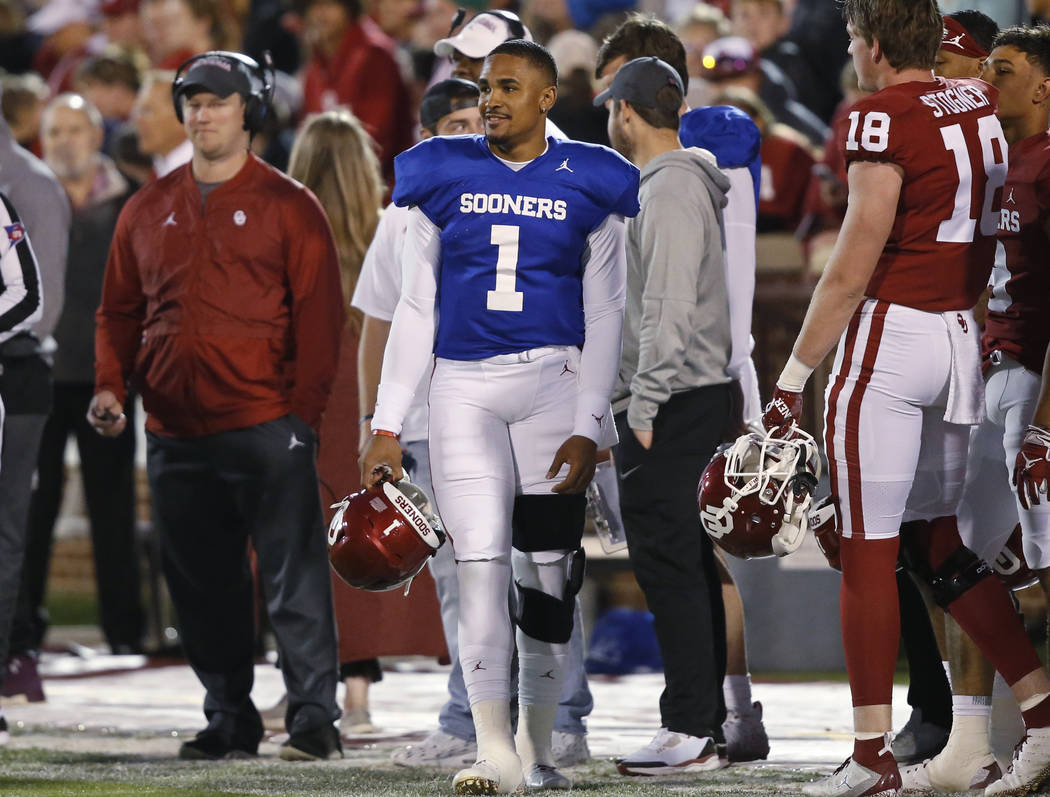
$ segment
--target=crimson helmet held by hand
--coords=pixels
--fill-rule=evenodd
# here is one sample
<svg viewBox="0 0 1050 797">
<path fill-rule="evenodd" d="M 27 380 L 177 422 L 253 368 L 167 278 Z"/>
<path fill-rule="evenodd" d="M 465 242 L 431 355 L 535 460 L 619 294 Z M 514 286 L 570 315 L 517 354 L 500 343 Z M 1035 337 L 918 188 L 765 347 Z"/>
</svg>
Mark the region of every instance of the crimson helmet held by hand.
<svg viewBox="0 0 1050 797">
<path fill-rule="evenodd" d="M 404 479 L 395 484 L 385 479 L 373 487 L 350 495 L 331 507 L 337 509 L 328 529 L 329 558 L 332 568 L 350 586 L 369 591 L 385 591 L 395 589 L 411 581 L 445 541 L 446 535 L 427 495 L 422 489 Z"/>
<path fill-rule="evenodd" d="M 820 460 L 813 437 L 794 426 L 787 434 L 749 432 L 717 453 L 702 473 L 697 496 L 702 526 L 716 544 L 728 553 L 743 559 L 788 555 L 801 545 L 808 527 L 808 515 L 820 473 Z"/>
</svg>

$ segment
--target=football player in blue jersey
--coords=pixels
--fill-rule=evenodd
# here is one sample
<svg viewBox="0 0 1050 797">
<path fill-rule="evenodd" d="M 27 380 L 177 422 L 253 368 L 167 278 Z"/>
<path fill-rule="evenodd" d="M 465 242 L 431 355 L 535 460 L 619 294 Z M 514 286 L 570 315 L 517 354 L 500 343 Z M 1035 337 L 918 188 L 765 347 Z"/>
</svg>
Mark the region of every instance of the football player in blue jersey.
<svg viewBox="0 0 1050 797">
<path fill-rule="evenodd" d="M 571 782 L 555 769 L 549 745 L 573 617 L 574 598 L 582 582 L 584 491 L 594 472 L 597 443 L 609 431 L 609 401 L 618 368 L 625 290 L 624 217 L 638 213 L 638 170 L 609 148 L 547 137 L 544 118 L 556 99 L 557 70 L 549 51 L 534 43 L 514 39 L 495 48 L 486 59 L 479 82 L 485 136 L 432 137 L 397 158 L 395 203 L 412 207 L 404 253 L 403 289 L 390 329 L 369 445 L 360 462 L 366 486 L 376 483 L 385 464 L 400 478 L 401 451 L 396 437 L 420 377 L 434 361 L 430 392 L 430 450 L 436 501 L 454 541 L 460 590 L 459 652 L 478 741 L 478 761 L 453 778 L 457 794 L 508 793 L 525 784 L 532 788 L 569 788 Z M 512 737 L 508 705 L 514 640 L 505 604 L 514 556 L 517 566 L 515 621 L 519 671 L 519 719 L 516 739 Z"/>
</svg>

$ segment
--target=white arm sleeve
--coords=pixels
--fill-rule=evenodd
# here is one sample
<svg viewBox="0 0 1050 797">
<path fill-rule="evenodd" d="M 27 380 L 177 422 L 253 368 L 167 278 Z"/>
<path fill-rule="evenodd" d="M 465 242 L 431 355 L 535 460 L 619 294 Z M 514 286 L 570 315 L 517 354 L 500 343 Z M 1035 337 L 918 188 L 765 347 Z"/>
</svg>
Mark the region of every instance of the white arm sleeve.
<svg viewBox="0 0 1050 797">
<path fill-rule="evenodd" d="M 745 421 L 762 413 L 755 368 L 750 357 L 753 346 L 751 334 L 756 268 L 755 238 L 757 213 L 753 180 L 749 170 L 742 167 L 724 170 L 731 182 L 727 205 L 724 210 L 724 222 L 726 238 L 726 282 L 729 302 L 732 349 L 727 373 L 740 383 L 743 396 Z"/>
<path fill-rule="evenodd" d="M 373 430 L 386 430 L 399 435 L 416 389 L 432 360 L 436 320 L 437 277 L 440 266 L 440 230 L 416 207 L 410 213 L 403 254 L 402 275 L 402 290 L 394 312 L 389 336 L 385 350 L 377 401 L 371 425 Z"/>
<path fill-rule="evenodd" d="M 581 356 L 578 395 L 573 434 L 586 436 L 600 444 L 605 435 L 602 422 L 610 423 L 609 404 L 619 367 L 626 289 L 625 221 L 622 215 L 612 214 L 589 235 L 582 282 L 585 323 L 585 341 Z"/>
</svg>

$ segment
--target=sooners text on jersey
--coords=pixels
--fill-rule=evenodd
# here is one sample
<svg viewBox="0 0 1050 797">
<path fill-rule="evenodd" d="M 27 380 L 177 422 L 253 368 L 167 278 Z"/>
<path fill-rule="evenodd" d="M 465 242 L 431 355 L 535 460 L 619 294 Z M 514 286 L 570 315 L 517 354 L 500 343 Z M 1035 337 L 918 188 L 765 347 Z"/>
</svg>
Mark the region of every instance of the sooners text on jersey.
<svg viewBox="0 0 1050 797">
<path fill-rule="evenodd" d="M 582 275 L 588 236 L 612 213 L 633 217 L 638 211 L 639 171 L 614 151 L 601 146 L 548 138 L 548 150 L 516 172 L 494 156 L 483 136 L 458 136 L 427 139 L 396 158 L 395 204 L 417 206 L 441 231 L 442 261 L 438 284 L 438 328 L 434 354 L 446 359 L 473 360 L 551 345 L 583 345 L 584 334 Z"/>
<path fill-rule="evenodd" d="M 857 161 L 892 162 L 903 170 L 903 180 L 895 223 L 866 292 L 867 296 L 932 312 L 971 309 L 985 287 L 992 264 L 1001 197 L 1007 171 L 1007 145 L 996 115 L 997 89 L 977 79 L 954 80 L 939 78 L 932 82 L 918 81 L 888 87 L 858 102 L 835 128 L 847 165 Z"/>
<path fill-rule="evenodd" d="M 990 359 L 997 350 L 1037 373 L 1041 373 L 1050 334 L 1050 241 L 1046 227 L 1050 213 L 1050 134 L 1044 132 L 1015 143 L 1009 150 L 1010 165 L 1000 210 L 992 288 L 982 346 L 984 357 Z"/>
</svg>

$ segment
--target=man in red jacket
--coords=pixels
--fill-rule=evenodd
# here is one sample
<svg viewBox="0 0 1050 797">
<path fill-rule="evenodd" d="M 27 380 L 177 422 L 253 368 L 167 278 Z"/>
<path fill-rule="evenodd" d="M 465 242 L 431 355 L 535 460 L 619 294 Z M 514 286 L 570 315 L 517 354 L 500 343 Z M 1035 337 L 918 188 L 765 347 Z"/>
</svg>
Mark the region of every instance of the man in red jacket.
<svg viewBox="0 0 1050 797">
<path fill-rule="evenodd" d="M 323 209 L 308 190 L 263 163 L 248 151 L 250 135 L 261 127 L 271 89 L 253 60 L 236 54 L 208 53 L 193 59 L 175 89 L 176 108 L 194 148 L 192 161 L 139 190 L 121 211 L 106 268 L 96 338 L 96 388 L 87 416 L 102 435 L 119 435 L 127 423 L 122 411 L 129 380 L 140 390 L 147 413 L 148 472 L 170 592 L 179 618 L 185 653 L 206 690 L 207 728 L 180 748 L 180 757 L 194 759 L 255 755 L 264 727 L 250 696 L 253 679 L 253 598 L 246 553 L 249 538 L 256 550 L 270 618 L 278 639 L 289 702 L 286 723 L 290 736 L 279 752 L 285 760 L 322 759 L 341 753 L 335 728 L 336 648 L 325 542 L 315 464 L 318 427 L 334 376 L 344 315 L 335 247 Z"/>
<path fill-rule="evenodd" d="M 413 144 L 412 102 L 395 56 L 396 44 L 362 10 L 360 0 L 297 0 L 297 6 L 305 18 L 304 38 L 313 55 L 306 66 L 303 89 L 305 113 L 316 113 L 340 106 L 349 107 L 379 145 L 384 178 L 391 187 L 393 183 L 393 158 Z"/>
</svg>

